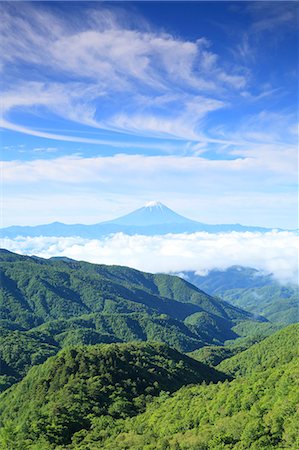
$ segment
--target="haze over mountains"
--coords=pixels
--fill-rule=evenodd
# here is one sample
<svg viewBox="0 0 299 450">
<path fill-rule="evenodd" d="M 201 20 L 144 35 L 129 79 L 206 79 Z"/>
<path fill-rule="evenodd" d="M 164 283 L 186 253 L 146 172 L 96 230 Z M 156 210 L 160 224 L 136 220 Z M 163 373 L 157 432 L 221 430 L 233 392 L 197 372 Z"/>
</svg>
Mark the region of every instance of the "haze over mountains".
<svg viewBox="0 0 299 450">
<path fill-rule="evenodd" d="M 225 270 L 214 269 L 205 275 L 201 275 L 193 271 L 181 272 L 179 275 L 202 290 L 215 297 L 219 297 L 234 305 L 249 311 L 253 313 L 262 315 L 273 322 L 288 324 L 297 322 L 299 318 L 299 308 L 298 304 L 299 294 L 299 289 L 298 284 L 289 282 L 282 284 L 270 273 L 266 273 L 249 267 L 236 266 L 232 266 Z"/>
<path fill-rule="evenodd" d="M 255 226 L 246 226 L 238 224 L 206 224 L 189 219 L 173 211 L 166 206 L 159 202 L 154 201 L 148 203 L 144 206 L 124 216 L 112 220 L 99 223 L 93 225 L 75 224 L 66 224 L 58 222 L 43 225 L 31 226 L 13 226 L 1 229 L 0 234 L 1 237 L 13 238 L 19 236 L 59 236 L 63 237 L 74 236 L 78 236 L 84 238 L 97 238 L 112 234 L 121 232 L 130 235 L 138 234 L 151 236 L 154 235 L 162 235 L 170 233 L 191 233 L 203 231 L 209 233 L 232 232 L 232 231 L 243 232 L 249 231 L 254 232 L 266 232 L 272 229 Z"/>
</svg>

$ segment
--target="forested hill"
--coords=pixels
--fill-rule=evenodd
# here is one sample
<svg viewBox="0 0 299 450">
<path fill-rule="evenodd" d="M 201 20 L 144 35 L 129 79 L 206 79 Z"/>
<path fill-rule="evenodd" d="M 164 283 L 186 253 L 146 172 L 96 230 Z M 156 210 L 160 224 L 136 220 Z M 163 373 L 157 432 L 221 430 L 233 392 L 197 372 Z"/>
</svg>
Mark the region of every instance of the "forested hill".
<svg viewBox="0 0 299 450">
<path fill-rule="evenodd" d="M 48 260 L 1 251 L 0 385 L 4 391 L 0 396 L 0 448 L 4 450 L 156 450 L 235 450 L 248 449 L 279 450 L 283 448 L 298 448 L 297 418 L 298 340 L 299 325 L 292 325 L 253 345 L 256 331 L 262 339 L 263 326 L 268 334 L 276 329 L 261 318 L 258 323 L 251 314 L 214 298 L 178 277 L 148 274 L 124 267 L 97 265 L 56 258 Z M 210 367 L 179 352 L 193 351 L 207 345 L 219 345 L 243 335 L 238 347 L 222 347 L 216 359 L 226 359 L 216 367 Z M 204 357 L 195 352 L 194 357 Z M 238 351 L 238 356 L 228 357 Z"/>
<path fill-rule="evenodd" d="M 93 429 L 84 436 L 78 436 L 78 442 L 69 450 L 125 450 L 138 450 L 142 449 L 157 450 L 167 449 L 172 450 L 278 450 L 287 449 L 294 450 L 299 448 L 298 431 L 298 380 L 299 376 L 298 361 L 293 360 L 288 363 L 260 373 L 255 373 L 248 377 L 242 377 L 230 382 L 206 386 L 187 386 L 171 396 L 157 400 L 155 404 L 148 407 L 146 413 L 125 421 L 111 421 L 104 427 L 102 423 L 97 426 L 95 420 Z"/>
<path fill-rule="evenodd" d="M 278 365 L 284 364 L 299 357 L 299 324 L 293 324 L 264 339 L 263 341 L 253 345 L 243 352 L 221 362 L 217 367 L 220 370 L 233 376 L 238 376 L 251 374 L 256 372 L 260 372 Z"/>
<path fill-rule="evenodd" d="M 262 317 L 255 317 L 243 310 L 216 299 L 178 277 L 145 273 L 125 267 L 98 265 L 57 258 L 47 259 L 17 255 L 2 249 L 0 253 L 1 265 L 1 295 L 0 299 L 1 317 L 0 325 L 11 330 L 17 329 L 21 332 L 34 331 L 35 340 L 41 333 L 52 337 L 59 346 L 79 344 L 90 344 L 116 342 L 125 342 L 135 340 L 155 340 L 162 341 L 182 351 L 191 351 L 208 343 L 220 343 L 238 336 L 232 330 L 233 326 L 240 321 L 251 319 L 263 321 Z"/>
<path fill-rule="evenodd" d="M 0 396 L 0 448 L 11 450 L 138 450 L 142 449 L 157 450 L 231 450 L 248 449 L 279 450 L 283 448 L 296 449 L 299 443 L 297 430 L 299 397 L 298 384 L 298 356 L 289 350 L 297 346 L 298 326 L 290 326 L 263 341 L 264 362 L 259 363 L 260 348 L 253 346 L 250 355 L 246 351 L 239 354 L 241 362 L 250 357 L 255 361 L 247 375 L 239 377 L 232 381 L 226 380 L 223 373 L 192 360 L 163 344 L 149 343 L 139 343 L 86 346 L 66 349 L 39 366 L 33 367 L 22 381 L 9 389 Z M 280 347 L 280 357 L 271 357 L 274 348 Z M 202 380 L 216 382 L 217 384 L 199 384 Z"/>
<path fill-rule="evenodd" d="M 160 274 L 151 274 L 120 266 L 99 265 L 59 258 L 45 259 L 14 254 L 5 250 L 0 250 L 2 286 L 8 295 L 4 312 L 7 319 L 11 318 L 25 327 L 36 325 L 50 319 L 56 319 L 67 318 L 93 312 L 115 312 L 154 311 L 168 314 L 182 320 L 193 312 L 202 311 L 229 319 L 244 319 L 254 317 L 243 310 L 232 306 L 226 302 L 217 300 L 179 277 Z"/>
<path fill-rule="evenodd" d="M 116 344 L 75 347 L 63 350 L 57 355 L 49 359 L 42 365 L 34 367 L 20 383 L 4 393 L 0 398 L 0 419 L 5 429 L 12 421 L 15 429 L 15 449 L 24 449 L 25 442 L 33 441 L 41 435 L 52 444 L 68 444 L 75 432 L 91 428 L 91 418 L 104 416 L 117 419 L 135 415 L 144 411 L 146 404 L 162 391 L 172 392 L 189 383 L 214 382 L 226 379 L 225 375 L 180 353 L 164 344 L 154 343 L 129 343 L 127 344 Z"/>
</svg>

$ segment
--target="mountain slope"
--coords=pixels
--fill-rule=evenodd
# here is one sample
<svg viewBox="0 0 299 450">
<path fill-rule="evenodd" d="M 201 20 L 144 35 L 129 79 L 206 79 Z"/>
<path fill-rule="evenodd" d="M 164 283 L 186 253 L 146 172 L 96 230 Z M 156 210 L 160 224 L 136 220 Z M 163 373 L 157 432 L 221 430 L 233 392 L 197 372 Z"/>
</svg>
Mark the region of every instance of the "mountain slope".
<svg viewBox="0 0 299 450">
<path fill-rule="evenodd" d="M 255 344 L 262 341 L 267 337 L 275 333 L 283 327 L 281 324 L 275 324 L 268 322 L 256 322 L 246 321 L 240 323 L 232 328 L 232 331 L 236 333 L 239 337 L 235 339 L 226 341 L 224 345 L 207 345 L 186 354 L 191 357 L 205 364 L 215 367 L 223 361 L 246 350 Z"/>
<path fill-rule="evenodd" d="M 269 368 L 275 367 L 278 365 L 284 364 L 299 357 L 299 351 L 298 347 L 299 339 L 299 324 L 294 324 L 285 328 L 266 338 L 261 342 L 255 344 L 237 355 L 223 361 L 217 366 L 218 369 L 233 376 L 241 376 L 263 371 Z"/>
<path fill-rule="evenodd" d="M 17 255 L 5 250 L 0 251 L 2 289 L 7 291 L 7 309 L 5 313 L 9 314 L 9 302 L 11 294 L 21 310 L 26 309 L 32 314 L 36 314 L 41 321 L 47 318 L 62 318 L 92 312 L 107 312 L 117 309 L 121 312 L 141 311 L 146 312 L 152 310 L 161 313 L 168 313 L 173 317 L 182 319 L 197 311 L 204 311 L 224 318 L 241 320 L 252 318 L 250 314 L 223 301 L 217 300 L 179 277 L 162 274 L 152 274 L 121 266 L 108 266 L 55 258 L 47 260 L 40 258 Z M 121 299 L 125 302 L 126 308 L 122 304 Z"/>
<path fill-rule="evenodd" d="M 239 449 L 270 450 L 286 448 L 294 449 L 298 448 L 298 421 L 299 391 L 298 387 L 299 373 L 298 357 L 292 349 L 297 346 L 296 333 L 298 326 L 291 326 L 262 341 L 263 351 L 267 354 L 264 366 L 255 365 L 256 371 L 250 371 L 244 376 L 232 381 L 205 386 L 188 386 L 182 388 L 171 396 L 163 395 L 148 406 L 145 413 L 124 421 L 112 420 L 104 425 L 95 421 L 91 430 L 82 436 L 74 436 L 74 449 L 79 450 L 87 448 L 94 450 L 100 448 L 104 450 L 138 450 L 146 447 L 151 450 L 176 449 L 235 450 Z M 274 348 L 279 349 L 280 355 L 271 359 Z M 251 351 L 251 357 L 260 352 L 255 345 Z M 230 360 L 237 360 L 236 356 Z"/>
<path fill-rule="evenodd" d="M 5 250 L 1 250 L 0 324 L 3 330 L 1 338 L 2 353 L 1 389 L 5 389 L 24 375 L 32 365 L 41 363 L 50 355 L 54 354 L 62 348 L 72 345 L 77 345 L 137 341 L 158 341 L 163 342 L 180 351 L 189 352 L 207 345 L 218 345 L 240 336 L 233 329 L 237 324 L 254 320 L 253 316 L 222 301 L 217 300 L 180 278 L 167 275 L 153 275 L 124 267 L 97 265 L 61 258 L 45 259 L 14 254 Z"/>
<path fill-rule="evenodd" d="M 172 396 L 159 399 L 143 414 L 125 421 L 111 421 L 105 425 L 94 421 L 92 429 L 84 436 L 74 436 L 74 449 L 81 450 L 88 448 L 92 450 L 121 450 L 125 449 L 138 450 L 145 448 L 152 450 L 174 449 L 195 450 L 237 450 L 241 449 L 264 450 L 280 450 L 286 448 L 294 450 L 298 448 L 298 405 L 299 401 L 298 388 L 299 371 L 297 360 L 289 363 L 249 377 L 236 379 L 232 382 L 206 386 L 189 386 L 181 389 Z"/>
<path fill-rule="evenodd" d="M 126 215 L 116 219 L 91 225 L 75 224 L 66 224 L 58 222 L 43 225 L 31 226 L 13 226 L 0 229 L 0 237 L 13 238 L 19 236 L 65 236 L 77 236 L 85 238 L 99 238 L 111 234 L 121 232 L 131 235 L 137 234 L 146 235 L 152 235 L 174 233 L 192 233 L 202 231 L 213 233 L 223 232 L 240 231 L 265 232 L 271 230 L 267 228 L 250 226 L 245 226 L 238 224 L 206 224 L 188 219 L 178 214 L 159 202 L 150 202 L 149 204 Z"/>
<path fill-rule="evenodd" d="M 260 314 L 267 318 L 269 321 L 285 324 L 295 323 L 299 321 L 299 289 L 298 285 L 290 284 L 284 286 L 274 281 L 271 285 L 258 288 L 238 289 L 227 290 L 222 296 L 223 299 L 234 305 L 247 310 L 253 313 Z"/>
<path fill-rule="evenodd" d="M 62 351 L 56 356 L 49 359 L 42 365 L 32 368 L 24 380 L 0 396 L 0 410 L 1 420 L 4 425 L 11 420 L 19 431 L 17 439 L 21 449 L 22 438 L 33 440 L 42 436 L 50 443 L 61 444 L 70 442 L 73 434 L 83 429 L 90 429 L 91 417 L 95 418 L 108 415 L 115 418 L 131 416 L 144 410 L 145 404 L 162 390 L 175 391 L 183 385 L 205 381 L 218 381 L 226 378 L 215 370 L 193 360 L 162 344 L 152 343 L 130 343 L 71 348 Z"/>
<path fill-rule="evenodd" d="M 166 206 L 159 202 L 154 201 L 148 203 L 143 207 L 136 210 L 126 215 L 105 223 L 132 226 L 137 226 L 144 227 L 150 225 L 182 224 L 189 225 L 197 225 L 198 223 L 182 216 L 176 213 L 170 209 Z"/>
<path fill-rule="evenodd" d="M 253 268 L 237 266 L 233 266 L 225 270 L 212 270 L 208 274 L 203 276 L 199 275 L 194 272 L 184 272 L 182 275 L 189 281 L 201 289 L 213 296 L 217 296 L 225 300 L 234 305 L 249 311 L 253 313 L 262 315 L 271 321 L 286 324 L 295 323 L 299 321 L 299 290 L 298 285 L 288 283 L 283 285 L 273 278 L 272 274 L 265 274 Z"/>
<path fill-rule="evenodd" d="M 44 362 L 47 358 L 56 354 L 59 350 L 59 346 L 48 336 L 42 333 L 24 332 L 17 330 L 11 330 L 1 327 L 0 328 L 0 392 L 21 379 L 33 365 L 40 364 Z"/>
<path fill-rule="evenodd" d="M 299 375 L 298 356 L 288 351 L 294 344 L 296 326 L 291 326 L 263 341 L 265 354 L 270 355 L 274 348 L 280 348 L 280 357 L 251 373 L 233 380 L 206 385 L 186 385 L 174 392 L 181 385 L 192 383 L 195 375 L 206 368 L 202 364 L 198 369 L 187 359 L 164 346 L 153 344 L 107 345 L 78 349 L 67 349 L 40 366 L 32 369 L 24 380 L 1 396 L 0 401 L 3 426 L 0 440 L 10 443 L 15 450 L 30 449 L 30 441 L 34 448 L 69 450 L 138 450 L 146 448 L 150 450 L 178 449 L 231 450 L 247 449 L 279 450 L 283 448 L 298 449 L 298 414 L 299 396 L 298 383 Z M 146 385 L 150 388 L 147 392 L 148 399 L 142 394 Z M 214 372 L 214 382 L 220 373 Z"/>
<path fill-rule="evenodd" d="M 183 320 L 190 315 L 196 312 L 205 312 L 209 314 L 218 316 L 228 321 L 252 319 L 251 315 L 222 301 L 217 301 L 194 286 L 179 278 L 166 275 L 153 275 L 124 267 L 97 265 L 87 263 L 57 259 L 47 260 L 35 257 L 23 257 L 4 250 L 0 252 L 1 266 L 1 317 L 19 324 L 23 327 L 28 329 L 54 319 L 67 319 L 85 314 L 97 313 L 110 314 L 114 313 L 123 314 L 135 313 L 157 315 L 165 314 L 176 320 Z"/>
<path fill-rule="evenodd" d="M 273 276 L 270 274 L 265 274 L 253 268 L 234 265 L 224 270 L 214 269 L 210 271 L 205 275 L 200 275 L 192 271 L 184 272 L 185 279 L 198 286 L 200 285 L 202 289 L 208 292 L 213 292 L 213 294 L 221 296 L 226 291 L 232 289 L 236 289 L 257 288 L 269 285 L 269 284 L 273 283 Z"/>
</svg>

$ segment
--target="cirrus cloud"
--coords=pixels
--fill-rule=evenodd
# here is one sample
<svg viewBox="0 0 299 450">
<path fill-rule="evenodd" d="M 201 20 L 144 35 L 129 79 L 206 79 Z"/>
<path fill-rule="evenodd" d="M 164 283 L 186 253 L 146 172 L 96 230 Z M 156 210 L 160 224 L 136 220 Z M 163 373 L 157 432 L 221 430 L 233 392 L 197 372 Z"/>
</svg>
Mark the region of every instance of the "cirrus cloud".
<svg viewBox="0 0 299 450">
<path fill-rule="evenodd" d="M 2 100 L 4 119 L 2 126 L 9 129 L 18 126 L 20 131 L 35 134 L 39 131 L 15 120 L 15 112 L 22 109 L 29 118 L 32 111 L 42 116 L 42 106 L 60 118 L 98 129 L 163 138 L 198 139 L 202 125 L 202 119 L 210 113 L 228 105 L 226 98 L 229 91 L 239 91 L 247 86 L 247 76 L 234 64 L 223 63 L 217 54 L 211 50 L 211 44 L 203 35 L 192 40 L 184 39 L 145 24 L 145 20 L 140 20 L 142 26 L 138 26 L 121 7 L 108 9 L 101 5 L 85 8 L 79 21 L 78 14 L 57 14 L 54 9 L 41 5 L 21 3 L 18 8 L 11 4 L 3 6 L 1 26 L 2 68 L 4 74 L 9 75 L 10 83 L 3 83 Z M 22 70 L 24 65 L 32 67 L 30 72 Z M 35 76 L 37 71 L 42 77 Z M 66 140 L 62 134 L 61 140 Z"/>
</svg>

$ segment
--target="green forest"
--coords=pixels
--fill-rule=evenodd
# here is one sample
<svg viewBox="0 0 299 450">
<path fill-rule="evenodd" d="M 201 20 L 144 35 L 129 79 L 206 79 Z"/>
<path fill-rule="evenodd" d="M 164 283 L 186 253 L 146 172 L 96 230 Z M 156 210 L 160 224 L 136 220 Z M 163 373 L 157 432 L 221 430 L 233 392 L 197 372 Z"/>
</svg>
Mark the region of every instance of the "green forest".
<svg viewBox="0 0 299 450">
<path fill-rule="evenodd" d="M 0 448 L 4 450 L 144 450 L 185 450 L 233 449 L 237 450 L 298 449 L 299 366 L 298 361 L 299 324 L 285 325 L 254 314 L 207 294 L 179 277 L 149 274 L 124 267 L 96 265 L 64 259 L 44 259 L 17 255 L 3 250 L 0 254 L 1 261 L 0 382 Z"/>
<path fill-rule="evenodd" d="M 194 272 L 187 272 L 183 273 L 186 279 L 199 288 L 213 296 L 223 299 L 234 305 L 256 314 L 261 314 L 272 322 L 287 324 L 296 323 L 298 320 L 298 306 L 299 288 L 297 283 L 285 282 L 283 285 L 270 274 L 265 274 L 262 272 L 252 268 L 237 266 L 233 266 L 223 271 L 214 269 L 202 277 Z"/>
</svg>

